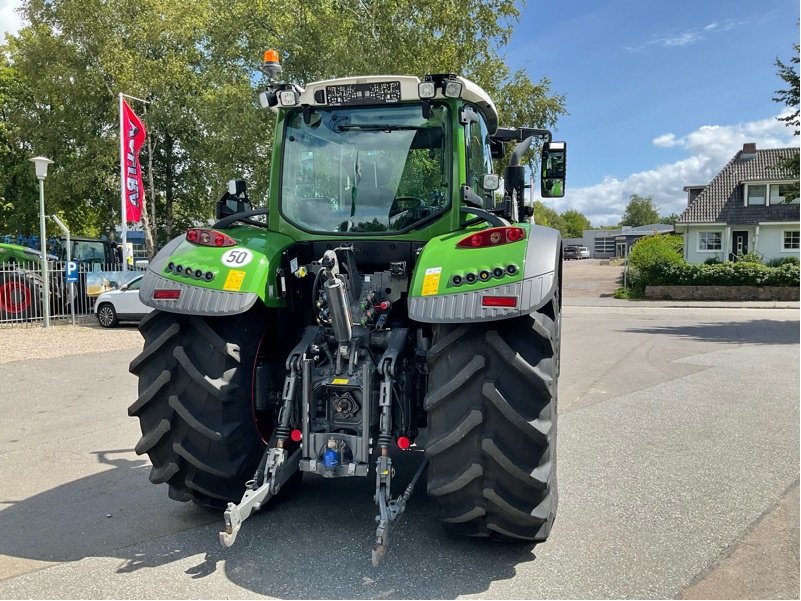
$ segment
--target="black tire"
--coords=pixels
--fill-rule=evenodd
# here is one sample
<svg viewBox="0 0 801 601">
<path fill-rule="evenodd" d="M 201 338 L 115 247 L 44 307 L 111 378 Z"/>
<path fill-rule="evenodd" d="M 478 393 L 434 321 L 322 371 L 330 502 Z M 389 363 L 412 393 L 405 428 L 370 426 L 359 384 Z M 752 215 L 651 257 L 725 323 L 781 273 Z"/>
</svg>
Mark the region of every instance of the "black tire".
<svg viewBox="0 0 801 601">
<path fill-rule="evenodd" d="M 224 508 L 229 501 L 239 502 L 245 489 L 245 483 L 252 478 L 265 449 L 263 420 L 261 436 L 254 420 L 252 397 L 255 362 L 268 324 L 264 308 L 255 307 L 247 313 L 223 318 L 209 318 L 155 311 L 144 317 L 139 328 L 145 340 L 143 352 L 131 362 L 130 371 L 139 376 L 138 399 L 128 409 L 129 415 L 139 417 L 142 435 L 135 449 L 138 454 L 147 453 L 153 465 L 150 475 L 151 482 L 169 484 L 169 497 L 181 501 L 191 500 L 199 505 L 212 509 Z"/>
<path fill-rule="evenodd" d="M 97 318 L 100 325 L 105 328 L 111 328 L 116 326 L 120 323 L 114 306 L 110 303 L 104 302 L 97 308 Z"/>
<path fill-rule="evenodd" d="M 439 508 L 439 518 L 446 530 L 457 534 L 495 539 L 542 542 L 547 539 L 553 523 L 558 501 L 556 474 L 556 447 L 557 385 L 559 366 L 559 326 L 557 301 L 548 305 L 548 314 L 540 313 L 504 321 L 435 326 L 433 344 L 428 355 L 430 378 L 425 407 L 428 412 L 428 438 L 426 454 L 430 461 L 428 473 L 428 494 Z"/>
</svg>

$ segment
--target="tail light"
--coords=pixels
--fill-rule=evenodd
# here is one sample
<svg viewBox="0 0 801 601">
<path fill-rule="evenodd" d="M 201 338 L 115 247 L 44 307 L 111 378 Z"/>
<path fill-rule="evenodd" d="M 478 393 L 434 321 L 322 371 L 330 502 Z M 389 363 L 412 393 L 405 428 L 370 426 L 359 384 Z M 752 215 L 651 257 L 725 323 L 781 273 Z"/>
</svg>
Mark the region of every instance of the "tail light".
<svg viewBox="0 0 801 601">
<path fill-rule="evenodd" d="M 457 244 L 457 248 L 479 248 L 496 246 L 509 243 L 517 242 L 524 239 L 526 235 L 524 229 L 519 227 L 509 226 L 511 227 L 499 227 L 482 230 L 470 235 L 463 239 Z"/>
<path fill-rule="evenodd" d="M 484 296 L 482 299 L 482 306 L 487 307 L 494 307 L 513 308 L 517 307 L 517 297 L 511 296 Z"/>
<path fill-rule="evenodd" d="M 186 240 L 194 244 L 212 247 L 227 247 L 234 246 L 238 243 L 228 236 L 222 233 L 212 229 L 200 228 L 189 228 L 186 233 Z"/>
<path fill-rule="evenodd" d="M 156 289 L 153 293 L 153 300 L 178 300 L 181 295 L 181 289 Z"/>
</svg>

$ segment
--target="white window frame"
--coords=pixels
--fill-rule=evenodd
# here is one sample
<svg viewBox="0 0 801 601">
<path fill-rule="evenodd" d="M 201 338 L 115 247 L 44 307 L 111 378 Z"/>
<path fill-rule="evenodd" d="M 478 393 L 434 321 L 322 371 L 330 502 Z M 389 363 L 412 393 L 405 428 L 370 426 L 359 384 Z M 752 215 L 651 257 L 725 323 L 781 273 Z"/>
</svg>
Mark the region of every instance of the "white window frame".
<svg viewBox="0 0 801 601">
<path fill-rule="evenodd" d="M 781 181 L 779 182 L 773 182 L 769 184 L 768 189 L 767 202 L 772 206 L 776 206 L 784 204 L 799 204 L 800 199 L 798 197 L 789 203 L 784 203 L 782 202 L 774 204 L 770 202 L 771 198 L 771 189 L 773 186 L 786 185 L 792 185 L 797 182 L 787 181 Z"/>
<path fill-rule="evenodd" d="M 743 203 L 744 201 L 744 206 L 768 206 L 769 201 L 769 197 L 770 185 L 768 182 L 751 182 L 745 185 Z M 759 186 L 765 188 L 764 202 L 760 204 L 749 204 L 749 192 L 750 188 Z"/>
<path fill-rule="evenodd" d="M 723 233 L 718 230 L 703 230 L 697 232 L 697 252 L 704 253 L 718 253 L 723 251 Z M 701 244 L 702 240 L 702 235 L 706 234 L 712 234 L 717 235 L 718 239 L 718 248 L 713 249 L 707 248 L 702 248 Z"/>
<path fill-rule="evenodd" d="M 771 187 L 777 185 L 791 185 L 796 182 L 789 180 L 766 180 L 764 181 L 752 181 L 744 184 L 743 201 L 743 206 L 778 206 L 785 203 L 771 203 Z M 765 186 L 765 204 L 749 204 L 748 200 L 749 196 L 749 187 Z M 799 204 L 799 198 L 796 198 L 791 204 Z"/>
<path fill-rule="evenodd" d="M 791 252 L 793 253 L 801 251 L 801 230 L 797 229 L 782 229 L 782 245 L 781 252 Z M 795 233 L 799 240 L 799 246 L 793 248 L 789 248 L 785 246 L 786 240 L 786 235 Z"/>
</svg>

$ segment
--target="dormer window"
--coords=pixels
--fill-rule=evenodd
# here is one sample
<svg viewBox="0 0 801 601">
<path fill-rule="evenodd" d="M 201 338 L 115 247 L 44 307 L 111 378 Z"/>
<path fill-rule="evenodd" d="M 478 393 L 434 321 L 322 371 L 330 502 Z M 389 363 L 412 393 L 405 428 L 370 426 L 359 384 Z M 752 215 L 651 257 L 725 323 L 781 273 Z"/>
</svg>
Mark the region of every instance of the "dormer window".
<svg viewBox="0 0 801 601">
<path fill-rule="evenodd" d="M 798 184 L 793 184 L 786 183 L 782 184 L 770 184 L 770 205 L 781 204 L 785 204 L 789 203 L 794 204 L 799 204 L 798 189 Z"/>
<path fill-rule="evenodd" d="M 746 204 L 749 206 L 766 205 L 767 184 L 750 184 L 746 186 Z"/>
<path fill-rule="evenodd" d="M 758 206 L 788 204 L 799 204 L 798 189 L 798 184 L 789 182 L 781 183 L 761 183 L 745 183 L 744 202 L 745 206 Z"/>
</svg>

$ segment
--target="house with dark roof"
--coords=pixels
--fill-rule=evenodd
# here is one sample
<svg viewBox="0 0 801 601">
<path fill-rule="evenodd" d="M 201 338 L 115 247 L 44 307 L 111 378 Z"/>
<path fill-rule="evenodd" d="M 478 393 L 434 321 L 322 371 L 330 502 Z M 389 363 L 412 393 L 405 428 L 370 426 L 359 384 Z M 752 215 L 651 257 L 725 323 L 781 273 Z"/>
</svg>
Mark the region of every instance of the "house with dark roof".
<svg viewBox="0 0 801 601">
<path fill-rule="evenodd" d="M 688 193 L 688 206 L 681 214 L 675 225 L 676 232 L 684 234 L 684 256 L 689 263 L 701 263 L 713 256 L 724 261 L 749 252 L 757 252 L 767 260 L 791 256 L 799 257 L 799 180 L 778 164 L 785 159 L 799 160 L 799 148 L 787 148 L 758 150 L 755 143 L 747 143 L 707 186 L 688 186 L 683 189 Z"/>
</svg>

